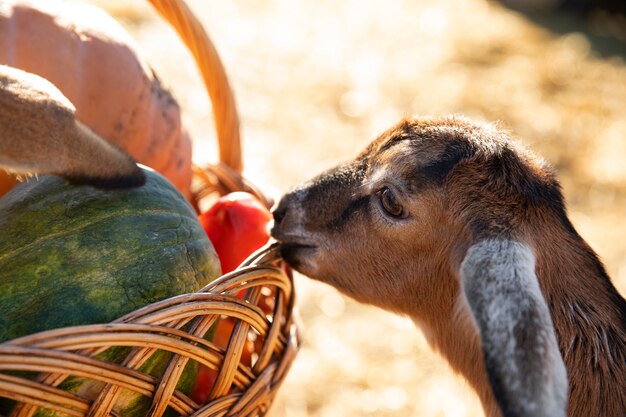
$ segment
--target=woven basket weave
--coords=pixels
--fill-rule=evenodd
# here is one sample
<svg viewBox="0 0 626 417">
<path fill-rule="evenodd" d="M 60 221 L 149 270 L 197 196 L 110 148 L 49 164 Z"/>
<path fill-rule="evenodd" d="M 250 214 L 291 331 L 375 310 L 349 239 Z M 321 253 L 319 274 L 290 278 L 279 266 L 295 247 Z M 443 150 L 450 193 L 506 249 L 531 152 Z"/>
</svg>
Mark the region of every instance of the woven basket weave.
<svg viewBox="0 0 626 417">
<path fill-rule="evenodd" d="M 196 293 L 177 296 L 139 309 L 111 323 L 63 328 L 34 334 L 0 344 L 0 396 L 17 401 L 9 417 L 30 417 L 43 408 L 74 416 L 102 417 L 115 414 L 113 407 L 122 390 L 129 390 L 151 398 L 148 416 L 161 416 L 168 409 L 185 416 L 258 416 L 266 413 L 297 352 L 300 338 L 292 315 L 294 299 L 292 280 L 274 246 L 268 245 L 253 255 L 236 270 L 217 279 Z M 243 190 L 255 193 L 267 203 L 265 197 L 241 176 L 242 167 L 238 119 L 233 97 L 225 72 L 214 47 L 196 18 L 182 0 L 148 0 L 176 30 L 193 55 L 200 71 L 212 102 L 218 140 L 220 164 L 195 169 L 194 192 L 196 208 L 200 200 L 212 194 Z M 198 404 L 175 388 L 185 366 L 191 360 L 217 371 L 216 380 L 205 404 Z M 87 398 L 58 388 L 71 375 L 101 382 L 102 389 Z M 225 316 L 234 322 L 228 345 L 224 349 L 202 337 Z M 157 378 L 139 370 L 149 357 L 159 350 L 173 353 L 162 376 Z M 110 348 L 119 346 L 130 347 L 128 355 L 119 365 L 101 360 L 95 356 Z M 256 358 L 249 367 L 240 360 L 250 333 L 257 337 Z M 266 302 L 267 294 L 271 294 L 274 309 L 268 313 L 261 308 L 261 302 Z M 35 379 L 22 378 L 15 371 L 39 372 Z M 243 299 L 236 295 L 245 290 Z"/>
</svg>

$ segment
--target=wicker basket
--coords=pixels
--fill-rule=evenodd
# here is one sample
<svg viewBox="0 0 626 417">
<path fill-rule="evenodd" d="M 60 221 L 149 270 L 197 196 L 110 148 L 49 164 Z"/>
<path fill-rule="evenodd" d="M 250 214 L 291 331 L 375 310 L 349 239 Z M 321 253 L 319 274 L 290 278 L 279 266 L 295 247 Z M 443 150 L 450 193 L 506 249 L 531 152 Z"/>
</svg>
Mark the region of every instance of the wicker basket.
<svg viewBox="0 0 626 417">
<path fill-rule="evenodd" d="M 253 255 L 236 270 L 217 279 L 196 293 L 177 296 L 139 309 L 111 323 L 64 328 L 38 333 L 0 344 L 0 396 L 17 401 L 9 417 L 29 417 L 42 408 L 73 416 L 101 417 L 115 414 L 113 407 L 122 390 L 129 390 L 150 398 L 151 404 L 147 415 L 160 416 L 167 411 L 186 416 L 258 416 L 266 413 L 297 352 L 300 338 L 292 316 L 294 299 L 293 284 L 274 246 L 269 245 Z M 194 190 L 195 203 L 208 196 L 238 190 L 253 192 L 263 199 L 263 195 L 240 176 L 242 167 L 237 114 L 232 93 L 218 55 L 200 24 L 182 0 L 149 0 L 159 13 L 174 27 L 192 53 L 201 72 L 212 102 L 217 131 L 220 164 L 201 168 L 195 167 Z M 198 404 L 175 388 L 185 366 L 191 360 L 217 371 L 216 379 L 206 404 Z M 100 390 L 85 397 L 60 389 L 59 385 L 71 375 L 99 382 Z M 223 348 L 202 337 L 226 316 L 235 323 L 227 347 Z M 173 353 L 161 377 L 157 378 L 138 369 L 157 351 L 167 351 Z M 100 360 L 96 356 L 110 347 L 125 346 L 129 353 L 119 364 Z M 257 337 L 257 356 L 251 365 L 245 365 L 241 359 L 249 333 Z M 259 303 L 267 301 L 267 294 L 271 294 L 273 309 L 268 313 Z M 25 373 L 17 371 L 39 372 L 35 379 L 20 377 Z M 243 289 L 245 293 L 243 300 L 237 296 Z"/>
</svg>

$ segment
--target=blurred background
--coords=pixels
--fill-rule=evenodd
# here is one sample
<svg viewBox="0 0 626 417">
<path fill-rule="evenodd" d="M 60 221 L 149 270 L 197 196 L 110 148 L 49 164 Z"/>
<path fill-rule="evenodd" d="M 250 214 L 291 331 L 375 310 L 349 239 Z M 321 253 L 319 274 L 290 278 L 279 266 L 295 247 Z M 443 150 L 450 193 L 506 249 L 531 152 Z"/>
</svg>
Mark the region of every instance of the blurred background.
<svg viewBox="0 0 626 417">
<path fill-rule="evenodd" d="M 556 167 L 563 185 L 571 217 L 579 231 L 602 257 L 620 293 L 626 294 L 626 45 L 626 22 L 624 0 L 507 0 L 504 5 L 483 0 L 232 0 L 196 0 L 188 2 L 211 36 L 223 60 L 236 95 L 241 118 L 246 177 L 276 196 L 330 166 L 352 157 L 381 132 L 405 115 L 456 113 L 501 123 Z M 298 275 L 296 283 L 305 336 L 304 345 L 272 409 L 270 417 L 404 416 L 458 417 L 483 415 L 473 394 L 428 347 L 419 331 L 408 320 L 350 301 L 329 287 Z M 216 160 L 211 107 L 193 62 L 173 31 L 141 0 L 118 2 L 94 1 L 119 19 L 136 39 L 165 84 L 169 85 L 183 108 L 186 124 L 194 139 L 194 159 L 201 163 Z M 532 10 L 518 10 L 524 4 Z"/>
</svg>

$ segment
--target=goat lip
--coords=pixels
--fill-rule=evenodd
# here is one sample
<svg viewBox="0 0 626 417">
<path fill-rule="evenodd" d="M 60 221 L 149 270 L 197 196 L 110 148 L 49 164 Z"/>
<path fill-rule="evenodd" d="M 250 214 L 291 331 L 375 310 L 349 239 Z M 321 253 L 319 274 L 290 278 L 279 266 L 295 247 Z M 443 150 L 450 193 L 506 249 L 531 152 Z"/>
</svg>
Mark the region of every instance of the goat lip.
<svg viewBox="0 0 626 417">
<path fill-rule="evenodd" d="M 316 249 L 317 247 L 316 245 L 300 243 L 296 242 L 282 242 L 281 241 L 280 246 L 281 251 L 293 251 L 303 249 Z"/>
<path fill-rule="evenodd" d="M 298 269 L 301 264 L 303 260 L 302 256 L 315 251 L 319 248 L 315 245 L 292 242 L 282 242 L 279 247 L 281 255 L 287 263 L 296 269 Z"/>
</svg>

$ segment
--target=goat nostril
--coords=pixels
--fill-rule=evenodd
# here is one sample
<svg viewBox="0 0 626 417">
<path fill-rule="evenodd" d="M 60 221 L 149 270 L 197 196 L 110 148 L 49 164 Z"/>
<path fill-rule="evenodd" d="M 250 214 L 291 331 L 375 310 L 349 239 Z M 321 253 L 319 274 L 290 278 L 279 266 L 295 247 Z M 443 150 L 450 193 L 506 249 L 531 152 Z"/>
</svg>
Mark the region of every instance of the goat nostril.
<svg viewBox="0 0 626 417">
<path fill-rule="evenodd" d="M 272 211 L 272 212 L 274 219 L 275 224 L 277 225 L 281 223 L 285 217 L 286 213 L 287 212 L 286 207 L 279 205 L 276 209 Z"/>
</svg>

